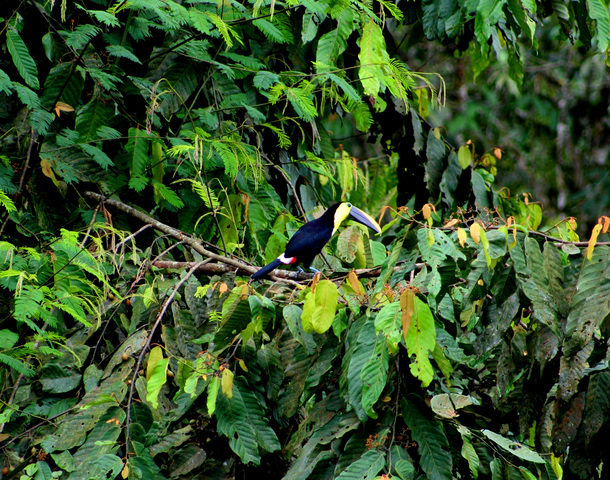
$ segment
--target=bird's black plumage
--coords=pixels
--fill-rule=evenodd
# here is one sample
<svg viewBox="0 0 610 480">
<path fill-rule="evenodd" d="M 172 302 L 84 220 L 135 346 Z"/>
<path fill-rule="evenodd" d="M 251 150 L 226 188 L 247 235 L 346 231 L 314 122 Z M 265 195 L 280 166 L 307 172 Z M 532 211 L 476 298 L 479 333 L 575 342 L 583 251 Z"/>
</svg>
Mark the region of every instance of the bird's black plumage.
<svg viewBox="0 0 610 480">
<path fill-rule="evenodd" d="M 299 264 L 307 268 L 328 242 L 340 224 L 348 215 L 352 215 L 355 220 L 371 228 L 379 233 L 381 229 L 375 220 L 349 203 L 341 202 L 330 207 L 318 218 L 303 225 L 291 238 L 286 246 L 285 252 L 272 262 L 260 269 L 250 277 L 251 282 L 266 275 L 276 268 L 282 265 Z"/>
</svg>

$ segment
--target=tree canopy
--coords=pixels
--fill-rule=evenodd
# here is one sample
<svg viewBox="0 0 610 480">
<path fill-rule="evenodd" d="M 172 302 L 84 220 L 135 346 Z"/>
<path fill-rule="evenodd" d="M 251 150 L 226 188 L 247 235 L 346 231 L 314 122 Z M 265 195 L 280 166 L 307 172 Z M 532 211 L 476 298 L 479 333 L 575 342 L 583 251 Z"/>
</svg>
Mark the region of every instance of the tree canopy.
<svg viewBox="0 0 610 480">
<path fill-rule="evenodd" d="M 314 479 L 607 478 L 605 440 L 610 432 L 610 380 L 608 340 L 610 305 L 610 218 L 604 215 L 610 199 L 600 186 L 607 177 L 608 49 L 610 45 L 610 19 L 606 0 L 436 0 L 408 1 L 310 0 L 302 1 L 22 0 L 3 12 L 0 63 L 0 286 L 4 294 L 0 303 L 0 447 L 4 478 L 255 478 Z M 284 271 L 271 280 L 249 284 L 248 275 L 282 253 L 292 233 L 335 201 L 348 201 L 380 220 L 380 236 L 348 221 L 314 263 L 322 275 Z"/>
</svg>

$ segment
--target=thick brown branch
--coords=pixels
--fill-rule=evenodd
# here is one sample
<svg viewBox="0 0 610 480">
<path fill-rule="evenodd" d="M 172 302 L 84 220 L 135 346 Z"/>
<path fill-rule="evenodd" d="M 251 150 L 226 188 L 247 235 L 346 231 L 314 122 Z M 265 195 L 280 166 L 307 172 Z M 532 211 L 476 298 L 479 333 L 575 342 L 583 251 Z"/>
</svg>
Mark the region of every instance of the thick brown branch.
<svg viewBox="0 0 610 480">
<path fill-rule="evenodd" d="M 107 198 L 104 196 L 88 190 L 84 195 L 98 202 L 110 205 L 138 219 L 147 224 L 151 225 L 156 229 L 183 242 L 188 245 L 194 250 L 203 256 L 232 267 L 226 271 L 237 270 L 250 275 L 259 269 L 239 260 L 215 253 L 203 247 L 201 243 L 196 239 L 189 236 L 183 232 L 167 225 L 142 212 L 119 201 Z M 274 276 L 269 276 L 275 280 L 285 281 L 290 283 L 295 276 L 293 272 L 276 271 Z"/>
</svg>

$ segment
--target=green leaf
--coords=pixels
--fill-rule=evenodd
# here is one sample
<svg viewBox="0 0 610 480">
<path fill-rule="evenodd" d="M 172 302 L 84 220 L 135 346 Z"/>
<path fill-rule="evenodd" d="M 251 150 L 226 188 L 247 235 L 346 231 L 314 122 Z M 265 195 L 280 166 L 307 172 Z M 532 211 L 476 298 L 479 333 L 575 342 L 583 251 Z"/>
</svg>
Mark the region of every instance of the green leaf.
<svg viewBox="0 0 610 480">
<path fill-rule="evenodd" d="M 43 390 L 53 394 L 69 392 L 77 388 L 80 384 L 82 379 L 82 375 L 68 367 L 55 364 L 49 364 L 42 367 L 40 380 Z"/>
<path fill-rule="evenodd" d="M 326 332 L 331 326 L 337 310 L 338 290 L 336 284 L 329 280 L 323 279 L 315 286 L 315 292 L 309 292 L 306 297 L 302 315 L 303 328 L 306 333 L 311 333 L 315 332 L 320 334 Z"/>
<path fill-rule="evenodd" d="M 109 55 L 119 58 L 124 58 L 141 65 L 141 62 L 137 56 L 131 51 L 127 48 L 123 46 L 119 45 L 107 45 L 106 49 Z"/>
<path fill-rule="evenodd" d="M 363 366 L 360 375 L 362 382 L 362 405 L 367 415 L 373 418 L 378 418 L 377 414 L 373 409 L 385 387 L 387 382 L 387 374 L 389 363 L 389 355 L 387 342 L 383 334 L 378 334 L 373 352 L 371 356 Z"/>
<path fill-rule="evenodd" d="M 376 478 L 378 474 L 385 466 L 385 453 L 372 449 L 366 451 L 359 459 L 351 463 L 339 476 L 335 477 L 338 480 L 372 480 Z"/>
<path fill-rule="evenodd" d="M 449 443 L 439 422 L 433 418 L 423 402 L 416 395 L 408 394 L 401 401 L 401 411 L 404 419 L 411 432 L 413 440 L 417 443 L 420 456 L 420 465 L 429 480 L 444 480 L 452 477 L 452 460 Z"/>
<path fill-rule="evenodd" d="M 169 358 L 163 358 L 162 348 L 157 346 L 152 349 L 149 355 L 149 357 L 146 374 L 147 384 L 147 393 L 146 400 L 151 403 L 154 409 L 158 409 L 158 396 L 162 387 L 167 383 L 167 374 L 169 362 Z"/>
<path fill-rule="evenodd" d="M 351 326 L 348 337 L 350 348 L 344 358 L 342 364 L 344 377 L 343 381 L 347 381 L 347 391 L 349 395 L 349 401 L 358 417 L 363 422 L 367 420 L 368 416 L 363 407 L 362 398 L 363 382 L 361 376 L 362 369 L 371 357 L 375 349 L 377 337 L 373 318 L 362 317 L 357 324 Z"/>
<path fill-rule="evenodd" d="M 16 30 L 12 28 L 8 28 L 6 31 L 6 45 L 15 66 L 22 77 L 29 86 L 34 89 L 38 89 L 39 87 L 38 73 L 37 66 L 30 54 L 27 47 Z"/>
<path fill-rule="evenodd" d="M 489 439 L 501 447 L 507 452 L 512 454 L 523 460 L 538 463 L 546 463 L 544 459 L 535 451 L 528 446 L 521 443 L 510 440 L 496 433 L 486 429 L 480 431 Z"/>
<path fill-rule="evenodd" d="M 0 350 L 7 350 L 12 348 L 17 342 L 19 338 L 19 334 L 7 329 L 2 329 L 0 332 Z"/>
<path fill-rule="evenodd" d="M 304 89 L 300 87 L 292 87 L 285 90 L 286 97 L 298 115 L 305 121 L 310 122 L 314 120 L 318 113 L 310 94 Z"/>
<path fill-rule="evenodd" d="M 398 351 L 398 346 L 402 339 L 401 307 L 399 302 L 395 302 L 386 305 L 381 309 L 375 318 L 375 327 L 377 332 L 383 333 L 388 344 L 389 353 L 394 354 Z"/>
<path fill-rule="evenodd" d="M 354 22 L 355 18 L 354 10 L 350 9 L 345 9 L 339 18 L 337 24 L 337 28 L 324 34 L 319 39 L 316 54 L 316 62 L 330 66 L 336 66 L 338 59 L 347 48 L 347 39 L 353 31 L 355 26 Z"/>
<path fill-rule="evenodd" d="M 610 296 L 610 248 L 606 246 L 598 246 L 594 249 L 592 260 L 583 262 L 576 286 L 576 290 L 570 302 L 570 310 L 565 328 L 566 336 L 573 337 L 581 346 L 586 344 L 600 326 L 602 322 L 610 313 L 610 304 L 607 300 Z"/>
<path fill-rule="evenodd" d="M 455 0 L 424 0 L 422 3 L 422 9 L 423 15 L 422 22 L 424 29 L 424 33 L 429 40 L 436 38 L 440 40 L 444 39 L 446 36 L 446 28 L 445 23 L 448 18 L 453 14 L 456 9 L 457 5 Z"/>
<path fill-rule="evenodd" d="M 608 7 L 604 1 L 600 0 L 587 0 L 587 5 L 590 18 L 596 21 L 597 29 L 598 50 L 603 54 L 607 54 L 607 51 L 610 45 L 610 17 Z"/>
<path fill-rule="evenodd" d="M 216 410 L 217 426 L 219 432 L 229 438 L 229 444 L 231 448 L 240 458 L 245 463 L 252 463 L 259 466 L 261 460 L 259 448 L 269 452 L 279 450 L 281 446 L 275 433 L 269 425 L 263 409 L 252 389 L 242 377 L 236 377 L 233 387 L 233 397 L 229 399 L 223 395 L 219 396 Z"/>
<path fill-rule="evenodd" d="M 88 103 L 77 111 L 75 125 L 75 129 L 79 134 L 79 140 L 82 142 L 89 142 L 98 139 L 97 133 L 100 127 L 112 125 L 115 114 L 115 110 L 112 103 L 106 103 L 100 98 L 95 97 Z"/>
<path fill-rule="evenodd" d="M 409 356 L 414 356 L 410 364 L 411 373 L 422 382 L 422 386 L 427 387 L 433 379 L 433 369 L 428 355 L 434 350 L 436 343 L 436 333 L 433 316 L 429 306 L 418 297 L 415 297 L 414 310 L 411 326 L 406 334 L 405 342 Z"/>
<path fill-rule="evenodd" d="M 360 42 L 360 51 L 359 56 L 360 66 L 358 74 L 363 87 L 365 95 L 376 98 L 381 90 L 383 74 L 382 65 L 387 64 L 387 59 L 383 54 L 387 55 L 385 42 L 381 29 L 374 20 L 371 20 L 364 25 Z"/>
</svg>

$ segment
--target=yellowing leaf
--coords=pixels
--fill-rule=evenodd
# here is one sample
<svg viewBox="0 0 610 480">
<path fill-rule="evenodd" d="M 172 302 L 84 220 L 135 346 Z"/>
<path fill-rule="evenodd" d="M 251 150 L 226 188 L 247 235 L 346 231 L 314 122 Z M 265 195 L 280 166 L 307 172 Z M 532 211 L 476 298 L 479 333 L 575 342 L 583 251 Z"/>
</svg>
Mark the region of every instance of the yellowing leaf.
<svg viewBox="0 0 610 480">
<path fill-rule="evenodd" d="M 608 230 L 610 226 L 610 217 L 603 215 L 605 216 L 600 217 L 599 222 L 603 224 L 602 232 L 600 233 L 607 233 Z"/>
<path fill-rule="evenodd" d="M 481 227 L 479 234 L 480 234 L 480 238 L 481 244 L 483 248 L 484 253 L 488 267 L 491 267 L 492 260 L 489 253 L 489 243 L 486 232 Z"/>
<path fill-rule="evenodd" d="M 148 360 L 146 375 L 146 379 L 149 380 L 153 372 L 155 367 L 159 361 L 163 359 L 163 352 L 161 347 L 157 346 L 151 350 Z"/>
<path fill-rule="evenodd" d="M 429 116 L 430 109 L 429 94 L 427 88 L 419 88 L 414 91 L 418 99 L 418 112 L 421 117 L 425 119 Z"/>
<path fill-rule="evenodd" d="M 238 362 L 241 368 L 246 372 L 248 372 L 248 369 L 246 364 L 244 360 L 242 359 L 238 359 Z"/>
<path fill-rule="evenodd" d="M 127 479 L 129 475 L 130 470 L 127 464 L 126 464 L 122 470 L 121 475 L 121 476 L 123 479 Z"/>
<path fill-rule="evenodd" d="M 356 255 L 362 236 L 362 230 L 356 226 L 348 226 L 339 234 L 337 242 L 337 254 L 340 259 L 348 263 L 354 262 Z"/>
<path fill-rule="evenodd" d="M 412 322 L 405 339 L 405 342 L 409 356 L 413 357 L 410 364 L 410 370 L 412 374 L 422 382 L 422 386 L 426 387 L 433 381 L 433 369 L 429 357 L 430 352 L 435 348 L 436 342 L 436 332 L 432 313 L 428 305 L 416 296 L 415 296 Z"/>
<path fill-rule="evenodd" d="M 457 231 L 458 242 L 462 248 L 465 246 L 467 239 L 466 231 L 463 229 L 462 228 L 458 228 Z"/>
<path fill-rule="evenodd" d="M 493 149 L 493 154 L 498 160 L 502 158 L 502 153 L 503 153 L 501 149 L 496 147 L 496 148 Z"/>
<path fill-rule="evenodd" d="M 407 339 L 406 338 L 408 332 L 411 326 L 412 321 L 414 313 L 414 308 L 415 299 L 416 295 L 414 289 L 408 288 L 403 291 L 400 297 L 400 305 L 402 313 L 401 318 L 402 327 L 403 331 L 403 338 Z"/>
<path fill-rule="evenodd" d="M 365 292 L 363 287 L 362 284 L 358 278 L 358 277 L 354 271 L 352 271 L 347 275 L 347 279 L 349 283 L 356 295 L 361 296 L 363 296 Z"/>
<path fill-rule="evenodd" d="M 422 214 L 424 218 L 426 220 L 430 218 L 432 213 L 432 209 L 430 204 L 425 204 L 422 209 Z"/>
<path fill-rule="evenodd" d="M 449 220 L 444 226 L 444 228 L 450 228 L 460 223 L 460 220 L 454 218 L 454 219 Z"/>
<path fill-rule="evenodd" d="M 222 375 L 221 384 L 222 392 L 228 399 L 232 398 L 233 394 L 233 383 L 234 375 L 232 371 L 227 368 L 223 370 Z"/>
<path fill-rule="evenodd" d="M 479 223 L 475 222 L 470 227 L 470 233 L 471 237 L 476 244 L 480 244 L 481 233 L 480 235 L 481 230 L 481 226 Z"/>
<path fill-rule="evenodd" d="M 301 318 L 305 332 L 310 333 L 325 333 L 331 326 L 337 310 L 338 290 L 337 286 L 329 280 L 324 279 L 318 282 L 314 291 L 309 292 L 306 297 Z"/>
<path fill-rule="evenodd" d="M 55 112 L 58 117 L 59 117 L 61 112 L 73 112 L 74 108 L 70 105 L 60 101 L 56 103 L 55 108 Z"/>
<path fill-rule="evenodd" d="M 597 241 L 598 236 L 602 229 L 602 225 L 603 224 L 599 223 L 594 226 L 590 239 L 588 243 L 586 256 L 589 261 L 591 261 L 594 248 Z"/>
<path fill-rule="evenodd" d="M 167 381 L 167 375 L 169 360 L 170 359 L 162 357 L 162 351 L 160 347 L 156 347 L 150 352 L 146 375 L 147 379 L 147 391 L 146 400 L 151 403 L 154 409 L 158 409 L 158 396 L 163 386 Z"/>
</svg>

